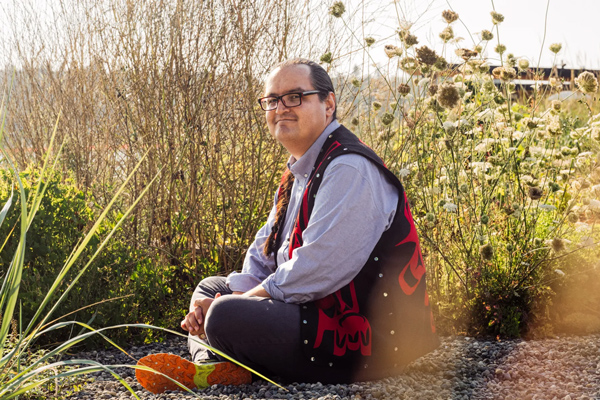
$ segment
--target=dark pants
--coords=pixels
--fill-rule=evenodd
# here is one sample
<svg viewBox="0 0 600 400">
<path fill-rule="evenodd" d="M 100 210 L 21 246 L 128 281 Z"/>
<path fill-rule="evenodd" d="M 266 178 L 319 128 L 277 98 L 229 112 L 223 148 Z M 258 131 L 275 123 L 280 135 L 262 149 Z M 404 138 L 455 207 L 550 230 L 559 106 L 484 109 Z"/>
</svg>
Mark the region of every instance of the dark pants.
<svg viewBox="0 0 600 400">
<path fill-rule="evenodd" d="M 274 377 L 284 382 L 303 382 L 346 383 L 352 381 L 352 374 L 349 370 L 315 365 L 305 357 L 301 350 L 300 329 L 300 306 L 266 298 L 232 295 L 223 277 L 210 277 L 201 281 L 193 294 L 192 303 L 199 298 L 214 298 L 218 292 L 223 295 L 213 302 L 206 316 L 205 329 L 208 343 L 245 365 L 269 377 Z M 192 340 L 190 335 L 188 342 L 193 361 L 198 361 L 214 357 L 200 344 Z M 199 340 L 198 336 L 193 339 Z"/>
</svg>

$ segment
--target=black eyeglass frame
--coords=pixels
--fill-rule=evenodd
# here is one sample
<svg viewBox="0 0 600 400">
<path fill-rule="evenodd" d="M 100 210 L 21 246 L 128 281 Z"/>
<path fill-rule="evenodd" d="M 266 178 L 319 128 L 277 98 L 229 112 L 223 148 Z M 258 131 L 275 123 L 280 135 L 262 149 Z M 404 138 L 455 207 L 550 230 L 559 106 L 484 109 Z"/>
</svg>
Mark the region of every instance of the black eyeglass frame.
<svg viewBox="0 0 600 400">
<path fill-rule="evenodd" d="M 272 111 L 276 110 L 278 105 L 280 101 L 286 108 L 290 108 L 297 107 L 302 105 L 302 97 L 304 96 L 321 93 L 324 91 L 318 90 L 309 90 L 311 91 L 298 92 L 294 92 L 286 93 L 280 96 L 268 96 L 260 98 L 257 100 L 260 106 L 263 111 Z M 300 100 L 299 104 L 289 106 L 284 102 L 283 97 L 285 96 L 292 95 L 294 94 L 300 96 Z M 262 101 L 269 98 L 277 99 L 277 105 L 272 109 L 268 109 L 268 110 L 263 107 Z"/>
</svg>

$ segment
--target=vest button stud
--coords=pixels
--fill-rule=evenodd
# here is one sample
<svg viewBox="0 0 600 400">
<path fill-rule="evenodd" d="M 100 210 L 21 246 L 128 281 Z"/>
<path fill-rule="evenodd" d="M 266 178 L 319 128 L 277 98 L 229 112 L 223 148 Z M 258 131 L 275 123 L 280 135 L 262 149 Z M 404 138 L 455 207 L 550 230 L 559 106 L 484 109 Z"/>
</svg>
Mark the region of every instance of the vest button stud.
<svg viewBox="0 0 600 400">
<path fill-rule="evenodd" d="M 387 297 L 388 295 L 385 291 L 383 294 L 384 297 Z"/>
<path fill-rule="evenodd" d="M 382 278 L 383 276 L 382 272 L 381 274 L 380 272 L 379 277 Z"/>
<path fill-rule="evenodd" d="M 331 363 L 330 361 L 329 366 L 332 367 L 333 365 L 332 361 Z"/>
<path fill-rule="evenodd" d="M 378 261 L 380 259 L 378 257 L 374 257 L 374 261 Z"/>
<path fill-rule="evenodd" d="M 364 368 L 368 368 L 368 364 L 366 364 L 365 363 Z"/>
<path fill-rule="evenodd" d="M 311 361 L 315 362 L 313 361 L 315 361 L 315 357 L 311 357 Z"/>
<path fill-rule="evenodd" d="M 308 340 L 304 340 L 304 344 L 308 344 Z M 396 347 L 396 349 L 397 349 L 397 348 Z"/>
<path fill-rule="evenodd" d="M 303 320 L 303 324 L 307 324 L 307 320 Z"/>
<path fill-rule="evenodd" d="M 331 134 L 327 137 L 332 138 L 334 136 Z"/>
<path fill-rule="evenodd" d="M 389 333 L 392 335 L 396 334 L 395 333 L 395 331 L 393 330 Z"/>
<path fill-rule="evenodd" d="M 395 346 L 394 351 L 398 351 L 398 347 L 396 347 Z"/>
</svg>

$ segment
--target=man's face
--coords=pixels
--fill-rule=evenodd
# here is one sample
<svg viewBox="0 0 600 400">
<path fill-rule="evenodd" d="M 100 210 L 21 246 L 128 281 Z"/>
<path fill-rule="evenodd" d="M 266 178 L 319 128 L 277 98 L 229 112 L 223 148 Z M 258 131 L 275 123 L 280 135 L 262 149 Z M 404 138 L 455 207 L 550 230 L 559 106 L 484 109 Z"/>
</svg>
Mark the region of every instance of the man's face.
<svg viewBox="0 0 600 400">
<path fill-rule="evenodd" d="M 325 101 L 321 102 L 318 94 L 303 96 L 301 106 L 289 108 L 279 101 L 277 109 L 266 112 L 266 118 L 269 130 L 274 137 L 298 160 L 314 142 L 332 120 L 332 116 L 335 108 L 335 97 L 331 92 Z M 303 92 L 315 89 L 309 80 L 310 68 L 306 65 L 293 65 L 274 70 L 267 80 L 264 96 L 279 96 L 292 92 Z"/>
</svg>

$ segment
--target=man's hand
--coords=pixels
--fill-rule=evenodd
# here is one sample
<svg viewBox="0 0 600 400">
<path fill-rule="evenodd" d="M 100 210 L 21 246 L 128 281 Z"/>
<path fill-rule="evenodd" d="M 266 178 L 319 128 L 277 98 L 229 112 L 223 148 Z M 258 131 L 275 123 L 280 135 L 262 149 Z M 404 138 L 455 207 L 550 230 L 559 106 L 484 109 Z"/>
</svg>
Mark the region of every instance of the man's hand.
<svg viewBox="0 0 600 400">
<path fill-rule="evenodd" d="M 193 306 L 190 307 L 190 311 L 181 322 L 181 328 L 188 332 L 192 335 L 204 338 L 204 320 L 210 306 L 215 299 L 221 296 L 218 292 L 214 299 L 208 298 L 199 299 L 194 302 Z"/>
</svg>

